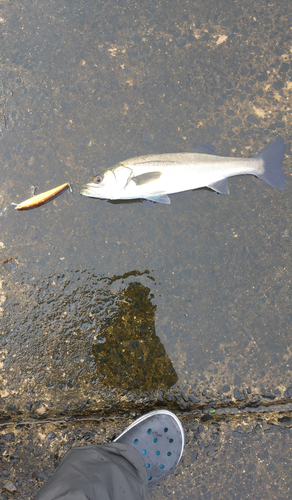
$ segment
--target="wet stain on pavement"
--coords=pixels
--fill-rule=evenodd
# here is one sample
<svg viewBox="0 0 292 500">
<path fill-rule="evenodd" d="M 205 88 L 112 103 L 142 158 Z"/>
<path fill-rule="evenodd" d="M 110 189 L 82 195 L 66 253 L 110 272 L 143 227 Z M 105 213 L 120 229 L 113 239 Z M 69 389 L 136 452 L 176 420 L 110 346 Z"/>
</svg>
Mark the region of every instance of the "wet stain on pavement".
<svg viewBox="0 0 292 500">
<path fill-rule="evenodd" d="M 117 298 L 118 310 L 114 316 L 108 315 L 105 328 L 100 330 L 99 342 L 93 345 L 93 352 L 98 371 L 103 378 L 103 382 L 110 387 L 121 387 L 128 390 L 149 390 L 170 388 L 177 382 L 178 378 L 171 362 L 165 351 L 164 347 L 159 338 L 155 333 L 155 313 L 156 307 L 151 303 L 150 289 L 139 283 L 132 282 Z"/>
</svg>

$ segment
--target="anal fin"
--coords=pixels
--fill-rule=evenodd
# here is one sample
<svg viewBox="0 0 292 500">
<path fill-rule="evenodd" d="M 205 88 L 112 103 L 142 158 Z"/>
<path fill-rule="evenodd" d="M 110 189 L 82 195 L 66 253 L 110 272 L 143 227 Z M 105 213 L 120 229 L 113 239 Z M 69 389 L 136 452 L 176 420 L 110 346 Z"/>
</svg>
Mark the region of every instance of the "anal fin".
<svg viewBox="0 0 292 500">
<path fill-rule="evenodd" d="M 170 199 L 167 194 L 154 194 L 152 195 L 147 195 L 143 198 L 153 202 L 165 204 L 169 204 L 171 203 Z"/>
<path fill-rule="evenodd" d="M 207 186 L 208 187 L 217 192 L 221 194 L 229 194 L 229 190 L 227 180 L 227 178 L 223 179 Z"/>
</svg>

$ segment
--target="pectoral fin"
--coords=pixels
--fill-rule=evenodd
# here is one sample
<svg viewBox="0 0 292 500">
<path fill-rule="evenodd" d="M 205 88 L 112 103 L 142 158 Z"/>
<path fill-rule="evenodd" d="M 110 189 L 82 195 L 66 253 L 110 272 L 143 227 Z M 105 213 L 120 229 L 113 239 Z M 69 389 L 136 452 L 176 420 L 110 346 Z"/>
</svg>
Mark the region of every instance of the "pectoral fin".
<svg viewBox="0 0 292 500">
<path fill-rule="evenodd" d="M 227 182 L 227 178 L 226 178 L 210 185 L 206 187 L 208 187 L 221 194 L 229 194 L 229 190 Z"/>
<path fill-rule="evenodd" d="M 153 202 L 165 204 L 170 204 L 171 202 L 169 196 L 165 194 L 159 194 L 155 195 L 148 195 L 144 197 L 144 198 Z"/>
<path fill-rule="evenodd" d="M 133 180 L 137 186 L 140 186 L 146 184 L 155 180 L 159 179 L 162 174 L 158 171 L 154 171 L 152 172 L 148 172 L 131 178 L 132 182 Z"/>
</svg>

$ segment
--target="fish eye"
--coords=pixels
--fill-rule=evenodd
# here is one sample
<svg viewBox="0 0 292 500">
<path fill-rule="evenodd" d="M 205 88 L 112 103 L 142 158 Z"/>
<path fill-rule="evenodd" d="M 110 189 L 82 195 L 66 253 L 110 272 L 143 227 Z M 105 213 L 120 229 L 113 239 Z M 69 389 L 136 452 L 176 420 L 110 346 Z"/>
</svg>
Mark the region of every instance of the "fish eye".
<svg viewBox="0 0 292 500">
<path fill-rule="evenodd" d="M 100 184 L 102 181 L 102 176 L 98 175 L 97 174 L 94 178 L 94 182 L 97 182 L 95 183 Z"/>
</svg>

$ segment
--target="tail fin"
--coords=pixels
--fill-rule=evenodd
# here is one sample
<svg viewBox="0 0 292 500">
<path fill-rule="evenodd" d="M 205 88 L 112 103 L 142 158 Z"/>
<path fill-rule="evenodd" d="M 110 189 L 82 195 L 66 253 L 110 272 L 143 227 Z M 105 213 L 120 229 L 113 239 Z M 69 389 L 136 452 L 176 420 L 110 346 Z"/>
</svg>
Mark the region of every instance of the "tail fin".
<svg viewBox="0 0 292 500">
<path fill-rule="evenodd" d="M 267 146 L 259 153 L 255 155 L 255 158 L 261 158 L 264 162 L 264 172 L 257 176 L 271 186 L 277 189 L 282 190 L 285 188 L 286 178 L 281 168 L 281 163 L 284 155 L 285 149 L 285 145 L 283 139 L 279 138 Z"/>
</svg>

